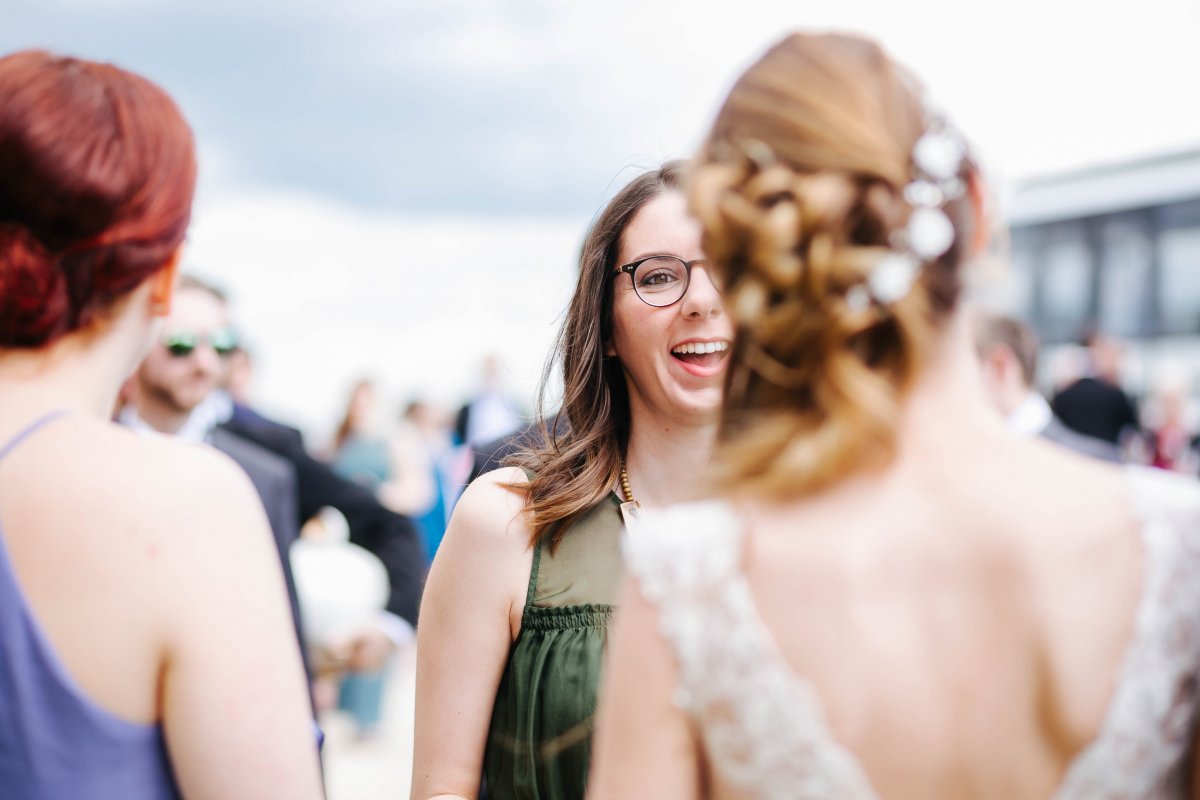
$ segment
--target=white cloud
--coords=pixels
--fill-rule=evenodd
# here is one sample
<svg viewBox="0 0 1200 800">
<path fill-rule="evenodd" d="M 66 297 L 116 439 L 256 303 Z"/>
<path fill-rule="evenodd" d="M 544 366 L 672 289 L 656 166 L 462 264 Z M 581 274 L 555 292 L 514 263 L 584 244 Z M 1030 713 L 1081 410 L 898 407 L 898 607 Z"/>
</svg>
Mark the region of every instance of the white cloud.
<svg viewBox="0 0 1200 800">
<path fill-rule="evenodd" d="M 376 376 L 394 406 L 417 392 L 449 406 L 459 402 L 471 388 L 483 355 L 499 353 L 508 368 L 511 386 L 523 397 L 530 399 L 574 282 L 576 254 L 587 219 L 413 217 L 365 212 L 297 192 L 213 197 L 196 210 L 184 267 L 232 290 L 235 314 L 258 358 L 257 398 L 265 408 L 319 432 L 333 425 L 351 381 L 363 375 Z"/>
<path fill-rule="evenodd" d="M 915 0 L 905 3 L 853 0 L 836 3 L 780 3 L 775 0 L 746 0 L 719 10 L 673 0 L 612 0 L 603 4 L 542 2 L 478 4 L 469 15 L 448 14 L 430 22 L 431 30 L 414 41 L 410 31 L 383 29 L 374 52 L 400 72 L 416 70 L 452 85 L 495 86 L 519 93 L 522 86 L 545 97 L 547 113 L 616 164 L 632 156 L 688 153 L 696 144 L 704 125 L 738 71 L 769 44 L 795 28 L 851 30 L 873 36 L 922 77 L 938 99 L 981 146 L 990 163 L 1006 176 L 1016 177 L 1200 143 L 1200 113 L 1190 101 L 1194 76 L 1200 73 L 1200 49 L 1193 46 L 1200 31 L 1200 8 L 1187 0 L 1155 0 L 1102 9 L 1084 0 L 1011 0 L 1005 3 L 963 3 L 958 0 Z"/>
</svg>

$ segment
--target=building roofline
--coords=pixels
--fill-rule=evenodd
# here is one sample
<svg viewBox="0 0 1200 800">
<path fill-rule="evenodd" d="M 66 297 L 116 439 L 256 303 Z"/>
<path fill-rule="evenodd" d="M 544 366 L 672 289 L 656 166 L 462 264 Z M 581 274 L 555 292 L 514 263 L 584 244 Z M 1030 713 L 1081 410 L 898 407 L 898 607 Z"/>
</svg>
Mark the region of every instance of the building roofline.
<svg viewBox="0 0 1200 800">
<path fill-rule="evenodd" d="M 1011 226 L 1020 227 L 1149 207 L 1165 203 L 1200 198 L 1200 149 L 1187 149 L 1025 179 L 1016 183 L 1009 205 L 1008 216 Z"/>
</svg>

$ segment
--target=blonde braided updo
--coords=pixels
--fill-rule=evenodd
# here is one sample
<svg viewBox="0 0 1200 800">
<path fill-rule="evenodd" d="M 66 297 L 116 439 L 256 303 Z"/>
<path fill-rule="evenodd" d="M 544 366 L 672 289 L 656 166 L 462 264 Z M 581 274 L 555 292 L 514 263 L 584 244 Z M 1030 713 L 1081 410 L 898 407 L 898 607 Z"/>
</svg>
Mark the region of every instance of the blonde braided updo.
<svg viewBox="0 0 1200 800">
<path fill-rule="evenodd" d="M 775 499 L 813 492 L 857 470 L 885 463 L 892 456 L 900 399 L 920 369 L 935 332 L 957 302 L 960 289 L 959 265 L 973 224 L 970 202 L 961 197 L 942 207 L 955 227 L 955 242 L 945 254 L 922 265 L 912 289 L 893 302 L 859 302 L 873 268 L 892 252 L 912 210 L 903 191 L 913 179 L 912 150 L 926 129 L 927 116 L 917 84 L 874 43 L 851 35 L 795 35 L 779 43 L 741 76 L 722 107 L 695 164 L 689 186 L 690 203 L 703 228 L 703 250 L 722 287 L 737 330 L 728 372 L 715 479 L 718 486 Z M 971 161 L 964 159 L 959 178 L 970 180 Z"/>
</svg>

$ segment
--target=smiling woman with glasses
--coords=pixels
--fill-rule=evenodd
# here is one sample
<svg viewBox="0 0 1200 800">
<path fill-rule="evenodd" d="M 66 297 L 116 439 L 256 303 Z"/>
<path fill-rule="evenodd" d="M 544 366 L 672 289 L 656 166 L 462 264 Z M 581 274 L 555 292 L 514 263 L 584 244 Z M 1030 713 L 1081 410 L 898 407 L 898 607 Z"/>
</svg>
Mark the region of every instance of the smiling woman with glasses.
<svg viewBox="0 0 1200 800">
<path fill-rule="evenodd" d="M 413 798 L 475 798 L 484 773 L 491 800 L 579 800 L 586 786 L 600 662 L 622 568 L 618 544 L 626 525 L 634 526 L 641 508 L 663 506 L 681 498 L 699 478 L 712 453 L 731 327 L 701 254 L 698 226 L 687 214 L 680 188 L 685 165 L 672 161 L 639 177 L 619 192 L 597 218 L 584 242 L 577 285 L 563 326 L 556 355 L 562 367 L 564 394 L 554 425 L 544 414 L 532 447 L 510 466 L 476 479 L 460 499 L 429 575 L 419 632 Z"/>
</svg>

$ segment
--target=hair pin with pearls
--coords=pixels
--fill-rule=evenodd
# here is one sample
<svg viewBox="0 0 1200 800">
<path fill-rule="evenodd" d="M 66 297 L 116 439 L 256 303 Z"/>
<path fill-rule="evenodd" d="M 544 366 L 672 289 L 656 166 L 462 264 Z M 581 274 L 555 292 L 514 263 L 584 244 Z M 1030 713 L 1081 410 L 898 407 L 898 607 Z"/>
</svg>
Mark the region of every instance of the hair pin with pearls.
<svg viewBox="0 0 1200 800">
<path fill-rule="evenodd" d="M 865 311 L 873 302 L 886 306 L 899 301 L 911 291 L 922 265 L 939 258 L 951 248 L 956 236 L 954 225 L 944 210 L 945 205 L 963 194 L 966 187 L 959 175 L 968 150 L 960 133 L 942 119 L 932 123 L 913 148 L 912 159 L 914 178 L 903 190 L 903 198 L 913 209 L 904 228 L 893 233 L 890 240 L 891 250 L 871 270 L 865 283 L 849 288 L 844 299 L 852 310 Z"/>
</svg>

